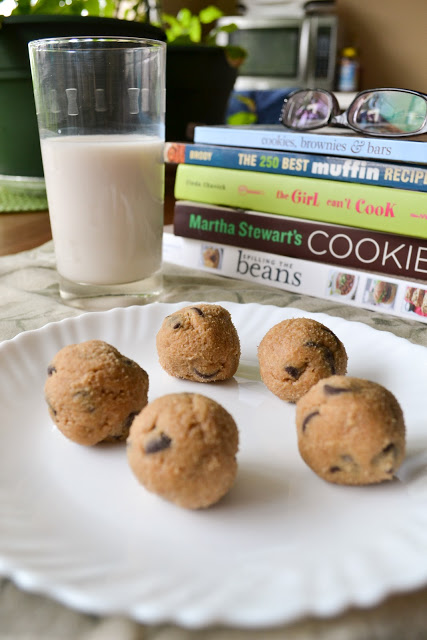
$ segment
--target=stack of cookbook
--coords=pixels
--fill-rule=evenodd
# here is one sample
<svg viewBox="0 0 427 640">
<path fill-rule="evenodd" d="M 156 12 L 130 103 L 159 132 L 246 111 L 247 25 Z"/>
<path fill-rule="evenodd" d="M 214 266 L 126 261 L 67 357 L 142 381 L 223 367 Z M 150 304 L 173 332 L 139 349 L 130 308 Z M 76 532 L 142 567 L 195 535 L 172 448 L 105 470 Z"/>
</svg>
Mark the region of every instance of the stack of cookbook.
<svg viewBox="0 0 427 640">
<path fill-rule="evenodd" d="M 344 303 L 427 322 L 427 146 L 425 140 L 363 136 L 331 129 L 308 132 L 290 131 L 279 125 L 240 126 L 196 126 L 193 143 L 167 142 L 165 148 L 165 162 L 177 164 L 175 188 L 174 234 L 165 235 L 164 260 L 217 273 L 227 277 L 243 279 L 322 298 L 331 298 Z"/>
</svg>

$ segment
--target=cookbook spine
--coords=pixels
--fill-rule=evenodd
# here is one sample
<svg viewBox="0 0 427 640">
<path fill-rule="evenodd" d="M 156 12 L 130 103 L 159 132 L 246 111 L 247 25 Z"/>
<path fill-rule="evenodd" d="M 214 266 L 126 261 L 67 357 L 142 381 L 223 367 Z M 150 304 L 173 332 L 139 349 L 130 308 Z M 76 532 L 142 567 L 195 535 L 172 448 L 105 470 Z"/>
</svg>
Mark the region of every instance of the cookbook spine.
<svg viewBox="0 0 427 640">
<path fill-rule="evenodd" d="M 265 253 L 238 247 L 180 237 L 165 231 L 163 242 L 163 261 L 212 273 L 230 278 L 247 281 L 313 297 L 331 300 L 353 306 L 427 323 L 427 285 L 422 286 L 420 282 L 382 276 L 373 273 L 350 269 L 343 270 L 330 265 Z"/>
<path fill-rule="evenodd" d="M 319 221 L 427 239 L 427 194 L 367 185 L 333 182 L 310 178 L 211 167 L 180 164 L 177 168 L 175 183 L 175 199 L 180 200 L 187 200 L 254 210 L 275 214 Z"/>
<path fill-rule="evenodd" d="M 366 137 L 344 134 L 290 131 L 280 126 L 263 127 L 261 124 L 246 127 L 230 126 L 196 126 L 194 133 L 194 142 L 198 143 L 287 151 L 291 151 L 326 155 L 367 158 L 377 160 L 427 164 L 427 147 L 424 141 L 401 139 Z"/>
<path fill-rule="evenodd" d="M 324 156 L 305 153 L 279 152 L 239 147 L 230 147 L 180 142 L 165 142 L 164 161 L 171 164 L 188 164 L 263 172 L 277 174 L 316 178 L 337 181 L 384 186 L 416 191 L 427 191 L 427 167 L 416 165 L 388 163 L 342 157 Z"/>
<path fill-rule="evenodd" d="M 216 242 L 279 255 L 354 268 L 427 281 L 427 242 L 416 238 L 359 229 L 350 227 L 288 217 L 264 214 L 260 212 L 230 208 L 185 201 L 177 201 L 174 210 L 174 235 L 211 242 Z"/>
</svg>

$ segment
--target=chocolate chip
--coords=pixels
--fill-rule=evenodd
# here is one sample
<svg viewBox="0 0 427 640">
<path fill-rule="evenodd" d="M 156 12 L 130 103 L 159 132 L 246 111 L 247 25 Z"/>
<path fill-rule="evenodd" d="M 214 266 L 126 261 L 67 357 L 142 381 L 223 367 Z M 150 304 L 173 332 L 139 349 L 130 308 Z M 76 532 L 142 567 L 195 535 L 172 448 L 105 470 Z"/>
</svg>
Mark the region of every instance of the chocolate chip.
<svg viewBox="0 0 427 640">
<path fill-rule="evenodd" d="M 335 473 L 341 471 L 341 468 L 338 466 L 332 466 L 331 468 L 330 466 L 329 472 L 331 473 Z"/>
<path fill-rule="evenodd" d="M 127 417 L 125 420 L 124 425 L 124 429 L 129 429 L 131 426 L 135 417 L 138 415 L 138 412 L 131 412 Z"/>
<path fill-rule="evenodd" d="M 48 403 L 48 407 L 52 414 L 55 416 L 57 415 L 57 411 L 54 408 L 50 403 Z"/>
<path fill-rule="evenodd" d="M 292 366 L 287 366 L 283 368 L 290 376 L 296 380 L 298 380 L 304 371 L 306 367 L 300 368 L 299 368 Z"/>
<path fill-rule="evenodd" d="M 385 454 L 392 452 L 396 455 L 396 447 L 394 443 L 390 443 L 385 447 L 383 448 L 382 453 Z"/>
<path fill-rule="evenodd" d="M 324 358 L 330 369 L 333 376 L 336 372 L 334 355 L 332 351 L 327 347 L 324 347 Z"/>
<path fill-rule="evenodd" d="M 317 415 L 319 415 L 320 412 L 316 410 L 311 413 L 307 415 L 303 421 L 302 426 L 302 431 L 304 432 L 306 428 L 308 423 L 311 419 Z"/>
<path fill-rule="evenodd" d="M 348 454 L 342 454 L 341 457 L 342 461 L 346 463 L 356 464 L 352 456 Z"/>
<path fill-rule="evenodd" d="M 145 447 L 145 453 L 150 454 L 158 452 L 166 449 L 170 447 L 172 441 L 171 438 L 162 432 L 159 437 L 149 441 Z"/>
<path fill-rule="evenodd" d="M 334 338 L 337 343 L 339 343 L 339 341 L 337 337 L 331 329 L 323 325 L 322 330 L 326 332 Z"/>
<path fill-rule="evenodd" d="M 323 391 L 325 395 L 338 395 L 342 393 L 351 392 L 354 390 L 350 388 L 344 388 L 336 387 L 328 384 L 324 384 Z"/>
<path fill-rule="evenodd" d="M 86 398 L 90 396 L 90 390 L 86 388 L 82 388 L 84 389 L 80 389 L 73 394 L 72 397 L 77 399 L 81 399 Z"/>
<path fill-rule="evenodd" d="M 331 371 L 333 376 L 336 372 L 334 356 L 333 352 L 325 345 L 312 341 L 308 341 L 303 345 L 305 346 L 320 349 L 323 353 L 324 360 L 325 360 Z"/>
<path fill-rule="evenodd" d="M 49 365 L 47 369 L 47 373 L 49 377 L 50 376 L 57 371 L 55 367 L 53 365 Z"/>
<path fill-rule="evenodd" d="M 203 317 L 204 317 L 204 313 L 203 312 L 200 308 L 196 307 L 190 307 L 195 311 L 196 311 L 197 314 Z"/>
<path fill-rule="evenodd" d="M 214 373 L 210 374 L 204 374 L 199 371 L 195 368 L 193 368 L 194 373 L 199 377 L 206 380 L 214 378 L 219 373 L 220 369 L 216 370 Z"/>
<path fill-rule="evenodd" d="M 383 464 L 385 459 L 391 454 L 394 460 L 396 458 L 398 453 L 398 449 L 396 445 L 392 442 L 387 445 L 377 454 L 372 458 L 371 462 L 374 466 L 379 464 Z M 391 472 L 394 470 L 391 468 Z M 386 471 L 388 474 L 390 471 Z M 391 459 L 390 462 L 391 464 Z"/>
<path fill-rule="evenodd" d="M 72 396 L 73 400 L 75 400 L 80 403 L 83 410 L 88 413 L 92 413 L 96 410 L 96 406 L 92 403 L 92 399 L 90 391 L 87 389 L 82 389 L 75 392 Z"/>
<path fill-rule="evenodd" d="M 182 324 L 179 316 L 175 315 L 170 315 L 172 316 L 168 316 L 168 324 L 173 327 L 172 328 L 176 330 L 182 326 Z"/>
</svg>

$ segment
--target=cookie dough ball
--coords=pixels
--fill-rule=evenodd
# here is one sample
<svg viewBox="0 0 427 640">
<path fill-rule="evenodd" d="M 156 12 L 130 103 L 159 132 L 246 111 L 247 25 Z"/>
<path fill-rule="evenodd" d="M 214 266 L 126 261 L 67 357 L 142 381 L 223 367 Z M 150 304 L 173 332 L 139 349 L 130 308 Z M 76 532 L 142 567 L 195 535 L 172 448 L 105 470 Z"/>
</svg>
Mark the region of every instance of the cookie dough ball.
<svg viewBox="0 0 427 640">
<path fill-rule="evenodd" d="M 124 356 L 114 347 L 100 340 L 91 340 L 77 344 L 67 345 L 56 354 L 48 368 L 48 377 L 45 384 L 45 397 L 48 404 L 50 416 L 60 431 L 70 440 L 83 445 L 94 445 L 100 442 L 112 442 L 126 439 L 133 419 L 146 404 L 149 384 L 147 373 L 135 362 Z"/>
<path fill-rule="evenodd" d="M 184 508 L 193 509 L 205 508 L 215 503 L 228 492 L 234 481 L 237 471 L 238 429 L 232 417 L 218 402 L 199 394 L 180 393 L 166 395 L 158 398 L 146 406 L 133 422 L 128 439 L 128 460 L 131 468 L 139 482 L 148 490 Z"/>
<path fill-rule="evenodd" d="M 282 321 L 271 328 L 263 338 L 258 349 L 258 356 L 262 380 L 269 390 L 284 401 L 295 402 L 301 397 L 315 384 L 321 379 L 336 374 L 345 374 L 347 370 L 347 355 L 344 345 L 330 329 L 317 321 L 306 318 L 295 318 Z"/>
<path fill-rule="evenodd" d="M 156 340 L 158 355 L 161 366 L 171 375 L 180 378 L 200 382 L 210 382 L 231 379 L 236 372 L 240 357 L 240 345 L 239 338 L 228 311 L 219 305 L 211 304 L 202 304 L 197 306 L 188 306 L 165 318 L 157 335 Z"/>
<path fill-rule="evenodd" d="M 333 376 L 319 382 L 303 397 L 298 402 L 296 408 L 296 419 L 299 451 L 306 464 L 318 475 L 329 482 L 346 485 L 362 485 L 376 483 L 391 479 L 403 460 L 405 453 L 405 428 L 402 410 L 393 394 L 381 385 L 370 381 L 353 377 Z"/>
</svg>

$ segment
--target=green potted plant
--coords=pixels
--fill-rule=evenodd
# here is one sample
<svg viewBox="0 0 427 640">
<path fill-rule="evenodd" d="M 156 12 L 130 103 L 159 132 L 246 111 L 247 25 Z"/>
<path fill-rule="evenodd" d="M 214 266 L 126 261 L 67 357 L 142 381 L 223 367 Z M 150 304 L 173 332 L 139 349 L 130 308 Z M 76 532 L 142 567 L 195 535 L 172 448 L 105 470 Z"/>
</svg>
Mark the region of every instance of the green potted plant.
<svg viewBox="0 0 427 640">
<path fill-rule="evenodd" d="M 222 27 L 215 26 L 216 22 L 224 13 L 212 4 L 194 15 L 188 8 L 181 9 L 176 16 L 166 13 L 162 14 L 161 26 L 166 33 L 168 45 L 167 62 L 166 119 L 166 136 L 168 140 L 184 141 L 192 138 L 193 129 L 196 124 L 216 124 L 224 122 L 228 99 L 235 83 L 238 68 L 247 54 L 242 48 L 229 46 L 224 47 L 216 45 L 216 38 L 219 31 L 232 31 L 238 28 L 235 24 Z"/>
<path fill-rule="evenodd" d="M 154 38 L 168 41 L 166 81 L 166 137 L 170 140 L 186 140 L 195 123 L 215 124 L 224 121 L 227 102 L 236 78 L 236 68 L 244 58 L 245 52 L 239 48 L 216 46 L 215 39 L 218 30 L 211 27 L 223 13 L 211 5 L 196 15 L 183 8 L 176 17 L 169 14 L 153 15 L 151 0 L 137 0 L 132 4 L 119 0 L 21 0 L 15 0 L 15 8 L 10 16 L 0 20 L 0 176 L 26 176 L 41 180 L 43 172 L 28 53 L 28 41 L 41 38 L 80 35 L 118 35 Z M 222 29 L 229 31 L 238 28 L 233 25 Z M 0 12 L 5 1 L 0 0 Z"/>
<path fill-rule="evenodd" d="M 18 180 L 22 177 L 30 177 L 36 187 L 43 177 L 43 172 L 28 53 L 28 42 L 39 38 L 82 35 L 115 35 L 153 38 L 165 41 L 166 37 L 162 29 L 146 21 L 148 17 L 148 3 L 139 0 L 124 19 L 119 19 L 120 1 L 108 0 L 104 3 L 99 0 L 37 0 L 33 3 L 29 0 L 16 0 L 16 6 L 9 17 L 0 17 L 0 176 L 7 176 L 8 185 L 14 177 L 18 186 L 23 182 L 27 187 L 31 185 L 31 180 Z M 1 11 L 4 0 L 0 0 Z"/>
</svg>

